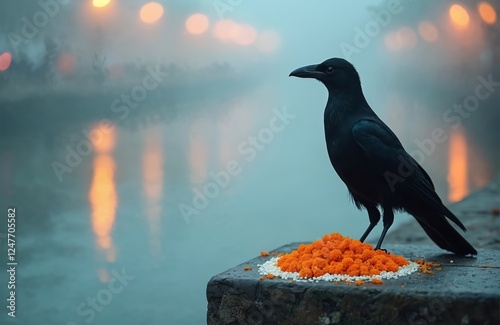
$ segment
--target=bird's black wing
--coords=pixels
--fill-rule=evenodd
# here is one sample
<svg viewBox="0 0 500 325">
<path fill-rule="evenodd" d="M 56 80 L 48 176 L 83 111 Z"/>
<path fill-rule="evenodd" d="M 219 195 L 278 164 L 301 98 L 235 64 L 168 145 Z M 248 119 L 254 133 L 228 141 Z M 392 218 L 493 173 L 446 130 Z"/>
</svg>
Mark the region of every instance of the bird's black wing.
<svg viewBox="0 0 500 325">
<path fill-rule="evenodd" d="M 370 164 L 369 165 L 374 173 L 385 180 L 391 191 L 397 190 L 406 195 L 419 198 L 423 202 L 441 215 L 445 215 L 465 231 L 465 227 L 442 203 L 439 197 L 435 192 L 433 184 L 428 175 L 423 169 L 404 149 L 402 145 L 396 136 L 384 123 L 377 119 L 364 119 L 357 122 L 352 129 L 352 134 L 355 141 L 365 155 Z"/>
</svg>

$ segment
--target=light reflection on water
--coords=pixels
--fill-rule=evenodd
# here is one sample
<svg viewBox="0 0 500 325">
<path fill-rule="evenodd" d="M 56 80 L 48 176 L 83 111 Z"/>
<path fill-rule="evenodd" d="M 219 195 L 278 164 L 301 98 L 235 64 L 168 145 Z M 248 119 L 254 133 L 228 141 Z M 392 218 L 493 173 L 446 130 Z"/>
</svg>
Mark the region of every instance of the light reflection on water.
<svg viewBox="0 0 500 325">
<path fill-rule="evenodd" d="M 92 211 L 91 216 L 91 222 L 97 246 L 100 251 L 110 263 L 115 261 L 115 249 L 111 233 L 114 225 L 118 200 L 115 181 L 115 173 L 116 165 L 114 159 L 111 154 L 115 141 L 115 130 L 114 128 L 109 132 L 103 132 L 101 141 L 95 141 L 94 144 L 96 155 L 93 159 L 93 174 L 92 181 L 89 193 L 89 199 Z"/>
<path fill-rule="evenodd" d="M 142 167 L 144 206 L 146 210 L 146 217 L 149 229 L 149 236 L 150 250 L 152 255 L 161 258 L 162 256 L 162 247 L 161 243 L 162 231 L 161 219 L 163 207 L 163 200 L 164 166 L 163 131 L 158 125 L 152 128 L 144 131 L 144 143 Z"/>
<path fill-rule="evenodd" d="M 218 159 L 218 164 L 217 168 L 221 170 L 225 169 L 228 161 L 236 159 L 238 154 L 237 149 L 238 144 L 252 132 L 252 130 L 255 126 L 255 118 L 256 112 L 255 107 L 252 107 L 251 102 L 239 101 L 228 112 L 227 117 L 218 120 L 216 126 L 217 137 Z"/>
<path fill-rule="evenodd" d="M 200 184 L 204 182 L 207 177 L 207 168 L 208 160 L 207 143 L 210 130 L 208 120 L 205 118 L 197 118 L 192 124 L 189 129 L 189 153 L 190 179 L 193 184 Z"/>
</svg>

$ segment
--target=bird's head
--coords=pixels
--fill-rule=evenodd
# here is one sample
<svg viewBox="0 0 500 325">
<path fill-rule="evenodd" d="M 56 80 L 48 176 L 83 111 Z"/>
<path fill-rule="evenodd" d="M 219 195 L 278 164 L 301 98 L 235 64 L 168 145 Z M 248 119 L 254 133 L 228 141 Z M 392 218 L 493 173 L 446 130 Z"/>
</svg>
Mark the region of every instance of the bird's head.
<svg viewBox="0 0 500 325">
<path fill-rule="evenodd" d="M 360 89 L 360 81 L 359 76 L 353 65 L 346 60 L 341 58 L 331 58 L 319 64 L 305 66 L 292 71 L 289 76 L 293 76 L 301 78 L 313 78 L 322 82 L 329 90 L 352 89 Z"/>
</svg>

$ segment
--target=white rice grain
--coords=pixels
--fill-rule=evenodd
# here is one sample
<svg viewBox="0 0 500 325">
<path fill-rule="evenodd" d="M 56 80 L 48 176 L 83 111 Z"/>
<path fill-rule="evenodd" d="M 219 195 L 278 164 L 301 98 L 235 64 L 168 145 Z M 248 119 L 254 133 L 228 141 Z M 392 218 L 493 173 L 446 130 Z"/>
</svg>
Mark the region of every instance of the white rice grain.
<svg viewBox="0 0 500 325">
<path fill-rule="evenodd" d="M 308 278 L 300 277 L 298 272 L 285 272 L 281 270 L 277 264 L 279 257 L 274 257 L 264 263 L 258 265 L 258 270 L 259 274 L 266 276 L 269 274 L 284 279 L 290 279 L 299 282 L 311 282 L 328 281 L 332 282 L 336 281 L 355 282 L 358 280 L 369 281 L 373 279 L 395 279 L 400 277 L 409 275 L 417 271 L 420 266 L 416 263 L 411 261 L 408 265 L 400 267 L 396 272 L 381 271 L 380 275 L 366 276 L 350 276 L 346 274 L 327 274 L 317 277 Z"/>
</svg>

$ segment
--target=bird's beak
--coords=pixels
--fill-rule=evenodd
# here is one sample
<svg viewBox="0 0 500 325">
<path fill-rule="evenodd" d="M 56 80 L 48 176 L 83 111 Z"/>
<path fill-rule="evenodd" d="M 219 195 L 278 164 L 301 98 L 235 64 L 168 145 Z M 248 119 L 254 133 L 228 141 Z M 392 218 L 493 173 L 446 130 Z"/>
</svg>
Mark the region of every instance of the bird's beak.
<svg viewBox="0 0 500 325">
<path fill-rule="evenodd" d="M 309 65 L 297 69 L 293 71 L 289 74 L 289 76 L 293 76 L 301 78 L 312 78 L 321 79 L 322 76 L 323 78 L 325 74 L 323 72 L 319 71 L 316 70 L 318 66 L 319 65 Z"/>
</svg>

